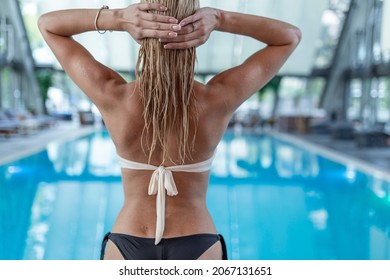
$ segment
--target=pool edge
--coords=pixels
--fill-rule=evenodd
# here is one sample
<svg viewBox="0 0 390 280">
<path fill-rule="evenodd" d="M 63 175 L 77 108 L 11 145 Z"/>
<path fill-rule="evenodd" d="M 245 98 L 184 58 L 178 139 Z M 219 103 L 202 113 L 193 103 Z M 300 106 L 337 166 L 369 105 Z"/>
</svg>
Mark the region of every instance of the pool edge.
<svg viewBox="0 0 390 280">
<path fill-rule="evenodd" d="M 319 144 L 314 143 L 308 140 L 303 139 L 293 135 L 277 131 L 267 131 L 266 134 L 272 136 L 290 143 L 295 144 L 319 155 L 323 156 L 336 162 L 345 165 L 354 167 L 358 170 L 364 173 L 382 180 L 390 181 L 390 175 L 388 171 L 373 164 L 360 159 L 332 149 Z"/>
</svg>

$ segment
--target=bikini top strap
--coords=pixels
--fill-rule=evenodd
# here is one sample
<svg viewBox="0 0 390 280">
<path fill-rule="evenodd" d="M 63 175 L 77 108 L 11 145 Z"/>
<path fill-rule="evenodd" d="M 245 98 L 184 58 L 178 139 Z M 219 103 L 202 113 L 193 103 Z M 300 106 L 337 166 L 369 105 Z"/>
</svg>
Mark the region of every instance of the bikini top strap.
<svg viewBox="0 0 390 280">
<path fill-rule="evenodd" d="M 204 161 L 192 164 L 180 165 L 164 167 L 164 169 L 169 170 L 175 172 L 187 172 L 200 173 L 205 172 L 210 170 L 214 159 L 214 155 L 211 158 Z M 154 171 L 161 167 L 143 163 L 141 163 L 129 160 L 123 158 L 118 155 L 119 163 L 120 167 L 122 168 L 136 170 L 143 170 Z"/>
</svg>

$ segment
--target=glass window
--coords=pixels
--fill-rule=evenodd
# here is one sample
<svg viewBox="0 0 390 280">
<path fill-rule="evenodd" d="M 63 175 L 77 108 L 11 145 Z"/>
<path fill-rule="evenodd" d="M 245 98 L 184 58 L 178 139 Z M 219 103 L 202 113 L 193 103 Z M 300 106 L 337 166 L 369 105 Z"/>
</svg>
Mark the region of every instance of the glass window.
<svg viewBox="0 0 390 280">
<path fill-rule="evenodd" d="M 361 105 L 361 101 L 363 89 L 362 79 L 352 79 L 350 83 L 349 105 L 347 113 L 347 116 L 348 120 L 356 120 L 360 119 Z"/>
<path fill-rule="evenodd" d="M 11 86 L 11 72 L 10 68 L 5 68 L 0 71 L 0 81 L 1 79 L 0 88 L 1 86 L 0 91 L 1 95 L 0 96 L 1 100 L 0 105 L 1 103 L 2 108 L 10 108 L 12 104 L 11 105 L 12 100 L 11 91 L 12 93 Z"/>
<path fill-rule="evenodd" d="M 326 82 L 324 78 L 313 78 L 309 79 L 305 78 L 284 78 L 281 85 L 280 90 L 280 98 L 278 108 L 279 115 L 297 115 L 312 116 L 314 117 L 323 115 L 323 111 L 319 109 L 320 105 L 321 98 L 324 88 Z"/>
<path fill-rule="evenodd" d="M 390 25 L 390 0 L 384 0 L 383 3 L 383 12 L 382 16 L 383 20 L 382 24 L 381 45 L 383 60 L 385 62 L 390 62 L 390 33 L 388 29 Z"/>
<path fill-rule="evenodd" d="M 317 46 L 317 52 L 316 59 L 314 62 L 314 67 L 322 69 L 327 68 L 331 65 L 334 55 L 341 33 L 346 16 L 350 6 L 350 0 L 331 0 L 328 9 L 325 10 L 322 17 L 322 22 L 323 26 Z"/>
<path fill-rule="evenodd" d="M 379 79 L 378 94 L 377 99 L 378 97 L 377 106 L 377 118 L 378 122 L 381 122 L 386 123 L 390 122 L 390 77 L 385 77 L 387 78 L 383 78 Z"/>
<path fill-rule="evenodd" d="M 306 90 L 306 83 L 307 83 L 306 79 L 300 78 L 291 78 L 287 77 L 283 79 L 279 91 L 278 115 L 284 116 L 295 115 L 299 115 L 305 113 L 306 109 L 303 105 L 305 103 L 304 98 Z"/>
</svg>

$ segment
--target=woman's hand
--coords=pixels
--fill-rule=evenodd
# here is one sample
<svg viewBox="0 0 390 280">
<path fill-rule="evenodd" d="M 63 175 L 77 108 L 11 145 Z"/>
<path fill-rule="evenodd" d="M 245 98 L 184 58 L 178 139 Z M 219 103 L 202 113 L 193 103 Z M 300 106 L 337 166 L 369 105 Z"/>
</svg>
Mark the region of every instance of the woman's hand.
<svg viewBox="0 0 390 280">
<path fill-rule="evenodd" d="M 193 47 L 197 47 L 205 43 L 209 39 L 211 32 L 218 28 L 219 24 L 219 11 L 216 9 L 206 7 L 198 10 L 192 15 L 182 20 L 179 25 L 182 27 L 178 32 L 178 36 L 171 38 L 165 38 L 159 39 L 166 49 L 185 49 Z"/>
<path fill-rule="evenodd" d="M 127 32 L 139 43 L 145 38 L 157 38 L 159 39 L 174 38 L 178 36 L 178 31 L 182 29 L 182 25 L 178 25 L 178 20 L 172 17 L 161 15 L 157 13 L 149 13 L 155 11 L 164 12 L 168 8 L 158 3 L 150 4 L 134 4 L 124 9 L 120 15 L 120 29 Z"/>
</svg>

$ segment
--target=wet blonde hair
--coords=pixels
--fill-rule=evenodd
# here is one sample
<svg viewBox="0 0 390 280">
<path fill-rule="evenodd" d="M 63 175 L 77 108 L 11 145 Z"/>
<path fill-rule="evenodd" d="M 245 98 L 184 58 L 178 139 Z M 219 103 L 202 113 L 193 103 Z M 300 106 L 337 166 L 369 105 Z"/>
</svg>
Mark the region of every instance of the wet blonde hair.
<svg viewBox="0 0 390 280">
<path fill-rule="evenodd" d="M 174 134 L 176 138 L 176 145 L 178 149 L 179 160 L 181 164 L 187 159 L 191 159 L 191 151 L 193 151 L 195 135 L 190 140 L 190 124 L 196 125 L 197 121 L 195 103 L 195 99 L 193 91 L 194 77 L 194 70 L 196 59 L 196 53 L 195 48 L 180 50 L 168 50 L 164 49 L 163 44 L 156 39 L 149 38 L 143 39 L 139 53 L 136 69 L 136 78 L 139 83 L 139 91 L 144 107 L 144 113 L 145 127 L 142 135 L 142 139 L 146 139 L 147 147 L 149 151 L 149 163 L 153 153 L 157 147 L 162 149 L 163 155 L 163 163 L 168 160 L 175 161 L 168 156 L 168 136 Z M 180 21 L 185 18 L 193 14 L 199 7 L 199 0 L 142 0 L 141 3 L 159 3 L 169 8 L 166 12 L 158 12 L 158 13 L 174 17 Z M 148 140 L 151 135 L 151 144 Z"/>
</svg>

